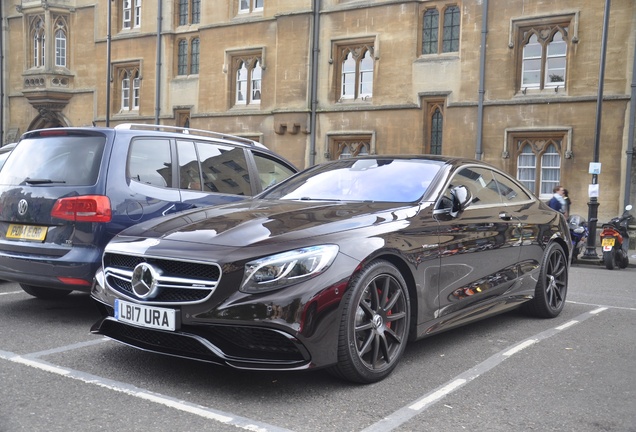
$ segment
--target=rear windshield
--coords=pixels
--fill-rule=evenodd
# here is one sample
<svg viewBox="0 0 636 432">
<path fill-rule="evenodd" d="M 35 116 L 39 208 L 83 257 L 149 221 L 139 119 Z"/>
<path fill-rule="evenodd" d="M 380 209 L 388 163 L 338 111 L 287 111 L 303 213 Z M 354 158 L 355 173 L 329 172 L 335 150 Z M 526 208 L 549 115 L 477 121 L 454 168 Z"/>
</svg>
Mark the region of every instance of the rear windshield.
<svg viewBox="0 0 636 432">
<path fill-rule="evenodd" d="M 0 172 L 0 185 L 36 185 L 55 184 L 73 186 L 85 186 L 95 184 L 98 176 L 106 138 L 105 136 L 53 136 L 49 137 L 32 138 L 22 140 L 12 153 L 9 161 Z"/>
</svg>

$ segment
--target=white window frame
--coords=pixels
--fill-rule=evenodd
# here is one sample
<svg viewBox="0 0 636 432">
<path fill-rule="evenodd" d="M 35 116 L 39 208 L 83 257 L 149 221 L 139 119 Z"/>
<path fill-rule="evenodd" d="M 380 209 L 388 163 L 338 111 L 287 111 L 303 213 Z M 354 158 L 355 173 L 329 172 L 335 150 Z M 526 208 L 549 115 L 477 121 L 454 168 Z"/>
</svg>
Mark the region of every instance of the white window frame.
<svg viewBox="0 0 636 432">
<path fill-rule="evenodd" d="M 238 0 L 239 4 L 238 5 L 238 13 L 242 14 L 262 11 L 264 6 L 264 0 Z"/>
<path fill-rule="evenodd" d="M 339 76 L 339 87 L 337 97 L 339 102 L 348 101 L 355 101 L 366 100 L 372 98 L 373 94 L 375 62 L 374 52 L 375 48 L 373 43 L 352 43 L 339 45 L 338 49 L 339 55 L 338 60 L 339 68 L 338 72 Z M 369 76 L 371 80 L 362 81 Z M 370 62 L 370 67 L 365 64 Z"/>
<path fill-rule="evenodd" d="M 234 84 L 235 88 L 234 101 L 235 106 L 251 106 L 260 105 L 262 97 L 262 81 L 263 63 L 261 54 L 250 54 L 252 55 L 237 56 L 233 62 L 238 65 L 240 61 L 240 67 L 235 68 L 234 79 Z"/>
<path fill-rule="evenodd" d="M 132 108 L 134 110 L 139 110 L 140 102 L 140 82 L 141 82 L 138 71 L 136 71 L 133 75 L 132 98 L 132 103 L 133 101 Z"/>
<path fill-rule="evenodd" d="M 139 28 L 141 23 L 141 0 L 134 0 L 135 4 L 134 5 L 134 26 L 135 28 Z"/>
<path fill-rule="evenodd" d="M 59 67 L 66 67 L 67 63 L 67 46 L 66 44 L 67 40 L 65 31 L 62 29 L 57 29 L 55 35 L 55 65 Z"/>
<path fill-rule="evenodd" d="M 121 111 L 130 111 L 130 72 L 125 70 L 124 75 L 121 81 Z"/>
<path fill-rule="evenodd" d="M 124 30 L 128 30 L 132 28 L 132 0 L 122 0 L 122 27 Z"/>
</svg>

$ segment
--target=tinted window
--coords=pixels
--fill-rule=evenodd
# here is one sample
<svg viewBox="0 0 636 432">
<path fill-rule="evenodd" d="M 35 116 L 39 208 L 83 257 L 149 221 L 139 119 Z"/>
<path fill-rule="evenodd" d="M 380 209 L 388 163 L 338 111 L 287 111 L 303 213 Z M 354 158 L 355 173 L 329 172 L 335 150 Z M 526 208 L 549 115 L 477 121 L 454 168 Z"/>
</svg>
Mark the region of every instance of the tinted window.
<svg viewBox="0 0 636 432">
<path fill-rule="evenodd" d="M 256 164 L 259 177 L 261 184 L 263 190 L 268 188 L 276 184 L 295 173 L 291 169 L 277 161 L 270 158 L 265 155 L 257 153 L 254 153 L 254 159 Z"/>
<path fill-rule="evenodd" d="M 440 169 L 441 163 L 430 161 L 424 161 L 401 159 L 368 159 L 345 159 L 308 170 L 275 188 L 261 197 L 277 199 L 338 200 L 351 201 L 415 202 L 421 199 L 426 192 L 431 182 Z"/>
<path fill-rule="evenodd" d="M 25 139 L 12 153 L 12 163 L 0 172 L 0 184 L 19 184 L 30 180 L 34 183 L 47 184 L 51 183 L 72 186 L 83 186 L 95 184 L 98 176 L 105 142 L 105 136 L 69 136 L 65 135 Z"/>
<path fill-rule="evenodd" d="M 462 168 L 456 175 L 452 181 L 452 186 L 462 185 L 467 187 L 473 196 L 472 203 L 476 205 L 501 205 L 502 201 L 496 181 L 494 179 L 492 171 L 488 169 L 476 167 Z"/>
<path fill-rule="evenodd" d="M 193 142 L 182 141 L 178 141 L 177 145 L 179 158 L 179 180 L 180 188 L 201 191 L 202 189 L 200 168 L 194 144 Z"/>
<path fill-rule="evenodd" d="M 252 195 L 252 191 L 247 162 L 244 149 L 222 144 L 201 142 L 195 142 L 196 153 L 200 162 L 200 168 L 192 162 L 193 155 L 190 149 L 191 142 L 179 141 L 178 145 L 180 162 L 180 184 L 186 189 L 184 178 L 196 177 L 196 169 L 200 170 L 202 181 L 202 191 L 207 192 L 213 192 L 248 196 Z M 185 156 L 180 155 L 182 148 L 186 151 Z M 191 189 L 197 189 L 195 185 L 190 185 Z"/>
<path fill-rule="evenodd" d="M 493 173 L 498 185 L 500 194 L 504 203 L 508 203 L 512 204 L 522 202 L 526 202 L 531 199 L 527 193 L 519 186 L 515 182 L 508 178 L 494 171 Z"/>
<path fill-rule="evenodd" d="M 170 143 L 168 140 L 156 139 L 136 139 L 131 144 L 128 163 L 128 171 L 127 175 L 129 179 L 143 183 L 160 187 L 172 187 L 172 161 L 170 151 Z"/>
</svg>

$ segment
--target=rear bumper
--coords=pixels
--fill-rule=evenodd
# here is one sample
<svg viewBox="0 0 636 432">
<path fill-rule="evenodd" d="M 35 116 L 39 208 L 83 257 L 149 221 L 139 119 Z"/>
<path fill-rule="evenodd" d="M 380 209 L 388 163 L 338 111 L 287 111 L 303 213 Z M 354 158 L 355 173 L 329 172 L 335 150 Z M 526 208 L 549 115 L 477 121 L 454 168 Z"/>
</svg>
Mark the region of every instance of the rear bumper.
<svg viewBox="0 0 636 432">
<path fill-rule="evenodd" d="M 95 273 L 101 262 L 101 250 L 93 247 L 87 248 L 76 247 L 69 250 L 64 256 L 39 256 L 20 253 L 0 249 L 0 279 L 41 287 L 63 289 L 68 289 L 89 292 Z M 61 281 L 60 278 L 68 278 L 80 281 L 85 281 L 85 284 L 69 284 Z"/>
</svg>

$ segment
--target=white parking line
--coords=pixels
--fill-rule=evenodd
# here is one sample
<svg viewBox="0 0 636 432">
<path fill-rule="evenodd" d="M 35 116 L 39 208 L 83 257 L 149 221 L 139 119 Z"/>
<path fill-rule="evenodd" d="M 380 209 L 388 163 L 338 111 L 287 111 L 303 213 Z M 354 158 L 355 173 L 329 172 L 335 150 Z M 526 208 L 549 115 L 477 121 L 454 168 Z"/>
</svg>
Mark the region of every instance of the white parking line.
<svg viewBox="0 0 636 432">
<path fill-rule="evenodd" d="M 5 295 L 19 294 L 23 294 L 26 293 L 22 290 L 18 291 L 4 292 L 0 293 L 0 296 Z"/>
<path fill-rule="evenodd" d="M 19 364 L 80 381 L 122 393 L 137 398 L 152 402 L 225 424 L 230 425 L 246 430 L 256 432 L 291 432 L 289 430 L 232 414 L 194 404 L 157 393 L 142 389 L 132 385 L 112 380 L 75 370 L 58 366 L 30 356 L 23 356 L 0 350 L 0 358 Z"/>
<path fill-rule="evenodd" d="M 607 309 L 602 307 L 592 311 L 584 313 L 569 322 L 558 327 L 549 329 L 503 350 L 470 369 L 462 373 L 446 383 L 415 401 L 398 410 L 376 423 L 363 430 L 362 432 L 387 432 L 397 428 L 435 404 L 449 394 L 455 391 L 497 366 L 505 360 L 527 348 L 562 331 L 586 320 Z"/>
<path fill-rule="evenodd" d="M 504 357 L 508 357 L 513 355 L 534 344 L 538 342 L 538 340 L 536 339 L 531 339 L 523 342 L 514 347 L 507 351 L 502 354 Z"/>
</svg>

